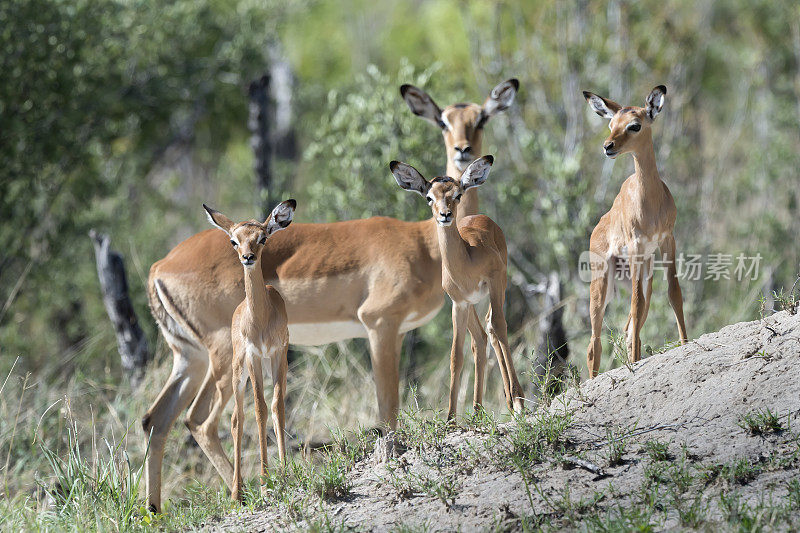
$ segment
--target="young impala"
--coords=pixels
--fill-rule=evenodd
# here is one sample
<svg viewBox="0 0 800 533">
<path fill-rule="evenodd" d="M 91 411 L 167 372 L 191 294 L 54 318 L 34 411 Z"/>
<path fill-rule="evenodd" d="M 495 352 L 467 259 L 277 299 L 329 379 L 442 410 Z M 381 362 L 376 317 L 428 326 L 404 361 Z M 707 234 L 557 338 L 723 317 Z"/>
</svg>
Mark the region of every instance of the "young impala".
<svg viewBox="0 0 800 533">
<path fill-rule="evenodd" d="M 280 461 L 285 462 L 285 430 L 284 397 L 286 389 L 287 357 L 289 337 L 287 315 L 283 299 L 276 289 L 270 285 L 265 286 L 261 268 L 261 255 L 268 238 L 276 232 L 290 226 L 296 201 L 291 199 L 278 204 L 263 224 L 253 220 L 236 224 L 220 212 L 203 205 L 212 224 L 226 233 L 232 244 L 244 269 L 245 298 L 234 311 L 231 328 L 231 337 L 233 349 L 232 378 L 235 405 L 231 421 L 234 446 L 234 469 L 232 485 L 232 498 L 238 501 L 242 499 L 241 448 L 244 414 L 243 405 L 248 373 L 253 390 L 259 438 L 262 476 L 267 474 L 267 409 L 263 391 L 262 359 L 267 361 L 273 381 L 273 398 L 271 410 Z"/>
<path fill-rule="evenodd" d="M 458 221 L 457 214 L 460 204 L 466 192 L 486 182 L 494 158 L 488 154 L 472 162 L 457 181 L 449 177 L 437 177 L 429 182 L 412 166 L 395 161 L 390 162 L 390 169 L 400 187 L 421 195 L 427 200 L 437 226 L 437 237 L 442 260 L 442 287 L 452 300 L 453 339 L 451 353 L 450 406 L 456 403 L 463 363 L 463 344 L 467 319 L 473 306 L 488 296 L 490 301 L 490 308 L 487 317 L 487 331 L 497 357 L 503 380 L 506 400 L 510 409 L 520 412 L 523 407 L 523 394 L 515 372 L 508 344 L 506 323 L 503 310 L 507 280 L 507 251 L 505 238 L 500 227 L 485 215 L 467 216 Z M 482 391 L 484 378 L 485 364 L 475 368 L 475 388 Z"/>
<path fill-rule="evenodd" d="M 440 279 L 441 261 L 434 226 L 428 222 L 407 222 L 385 217 L 322 224 L 295 224 L 267 241 L 261 264 L 264 280 L 277 288 L 287 304 L 290 344 L 319 345 L 355 338 L 368 338 L 380 419 L 386 428 L 395 429 L 399 402 L 399 356 L 404 334 L 432 320 L 444 302 Z M 229 487 L 234 473 L 217 434 L 220 416 L 232 393 L 230 376 L 232 351 L 230 330 L 232 313 L 245 296 L 241 267 L 224 233 L 211 228 L 181 242 L 151 268 L 148 280 L 148 297 L 151 311 L 173 353 L 173 372 L 141 421 L 151 447 L 146 461 L 148 505 L 157 510 L 161 503 L 161 469 L 167 435 L 180 412 L 189 407 L 185 422 L 197 442 Z M 442 126 L 449 167 L 456 164 L 451 153 L 468 154 L 479 153 L 485 123 L 512 103 L 519 83 L 512 79 L 495 86 L 484 104 L 458 104 L 439 109 L 422 90 L 404 85 L 403 96 L 414 112 Z M 475 341 L 476 357 L 485 357 L 486 335 L 473 312 L 468 327 Z"/>
<path fill-rule="evenodd" d="M 667 88 L 661 84 L 653 89 L 646 99 L 646 107 L 624 107 L 613 101 L 585 91 L 584 96 L 594 111 L 599 115 L 610 120 L 610 134 L 603 144 L 604 154 L 612 159 L 623 153 L 631 153 L 634 161 L 634 173 L 626 179 L 610 210 L 601 218 L 590 237 L 591 278 L 590 297 L 591 338 L 588 349 L 587 362 L 591 378 L 597 375 L 602 351 L 601 336 L 604 312 L 609 294 L 613 288 L 614 274 L 622 268 L 621 260 L 628 258 L 632 286 L 631 307 L 626 328 L 627 342 L 630 362 L 640 361 L 640 331 L 647 317 L 652 289 L 652 263 L 655 250 L 659 247 L 667 266 L 668 296 L 675 315 L 681 342 L 687 342 L 681 291 L 677 277 L 675 260 L 676 250 L 673 232 L 677 211 L 672 195 L 657 170 L 651 131 L 651 124 L 662 108 Z M 647 284 L 646 292 L 642 289 L 645 280 Z"/>
</svg>

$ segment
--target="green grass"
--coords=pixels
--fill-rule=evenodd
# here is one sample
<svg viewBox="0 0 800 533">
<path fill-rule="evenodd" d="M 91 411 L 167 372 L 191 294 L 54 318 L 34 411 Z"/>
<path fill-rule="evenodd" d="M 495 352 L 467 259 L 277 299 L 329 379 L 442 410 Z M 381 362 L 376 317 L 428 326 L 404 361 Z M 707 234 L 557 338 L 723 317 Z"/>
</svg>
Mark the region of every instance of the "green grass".
<svg viewBox="0 0 800 533">
<path fill-rule="evenodd" d="M 651 461 L 666 461 L 670 459 L 671 455 L 669 452 L 669 443 L 662 442 L 657 440 L 647 440 L 644 445 L 644 450 Z"/>
<path fill-rule="evenodd" d="M 779 416 L 768 408 L 760 410 L 743 415 L 738 423 L 738 425 L 749 432 L 754 435 L 760 435 L 772 433 L 779 433 L 789 428 L 784 427 Z M 788 420 L 788 416 L 785 418 Z"/>
<path fill-rule="evenodd" d="M 609 466 L 617 466 L 623 464 L 625 461 L 624 457 L 629 443 L 630 436 L 635 430 L 635 428 L 628 428 L 616 427 L 618 428 L 606 427 L 607 453 L 607 459 Z"/>
</svg>

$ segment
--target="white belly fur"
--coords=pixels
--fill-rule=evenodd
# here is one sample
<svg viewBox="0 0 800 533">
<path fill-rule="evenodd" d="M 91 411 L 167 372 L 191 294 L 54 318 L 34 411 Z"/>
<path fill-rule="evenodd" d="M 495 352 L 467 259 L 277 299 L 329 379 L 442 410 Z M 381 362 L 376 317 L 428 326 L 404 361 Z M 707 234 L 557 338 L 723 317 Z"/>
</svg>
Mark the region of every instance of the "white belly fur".
<svg viewBox="0 0 800 533">
<path fill-rule="evenodd" d="M 420 317 L 416 313 L 412 313 L 406 317 L 405 321 L 401 324 L 400 331 L 402 333 L 415 329 L 425 324 L 433 319 L 439 311 L 441 307 L 439 306 L 434 309 L 426 315 Z"/>
<path fill-rule="evenodd" d="M 338 342 L 354 338 L 367 338 L 367 330 L 361 322 L 355 321 L 335 321 L 323 323 L 289 323 L 289 344 L 315 346 Z M 426 315 L 420 316 L 415 313 L 408 315 L 400 327 L 400 334 L 421 326 L 433 319 L 438 312 L 440 308 L 436 308 Z"/>
<path fill-rule="evenodd" d="M 289 331 L 289 340 L 290 344 L 314 346 L 332 343 L 354 338 L 365 338 L 367 334 L 365 327 L 359 321 L 334 321 L 336 322 L 316 323 L 289 323 L 288 327 Z"/>
</svg>

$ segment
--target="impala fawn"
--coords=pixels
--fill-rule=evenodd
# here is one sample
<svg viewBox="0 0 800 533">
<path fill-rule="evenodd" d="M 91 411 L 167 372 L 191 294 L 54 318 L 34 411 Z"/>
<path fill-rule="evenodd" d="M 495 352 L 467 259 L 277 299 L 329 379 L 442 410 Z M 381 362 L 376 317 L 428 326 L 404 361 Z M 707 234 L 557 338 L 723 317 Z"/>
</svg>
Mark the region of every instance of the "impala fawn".
<svg viewBox="0 0 800 533">
<path fill-rule="evenodd" d="M 278 204 L 263 224 L 253 220 L 236 224 L 221 213 L 203 205 L 212 224 L 227 233 L 244 269 L 245 298 L 236 309 L 232 317 L 231 336 L 233 348 L 233 362 L 232 381 L 235 404 L 231 422 L 234 445 L 234 471 L 232 485 L 232 498 L 238 501 L 242 499 L 241 449 L 244 393 L 249 375 L 253 389 L 259 438 L 262 476 L 267 473 L 267 408 L 263 392 L 262 359 L 268 359 L 273 383 L 272 420 L 281 462 L 285 462 L 285 424 L 284 401 L 286 386 L 288 339 L 288 320 L 283 299 L 274 287 L 264 284 L 261 265 L 261 255 L 267 240 L 274 233 L 285 228 L 291 223 L 296 202 L 290 199 Z"/>
<path fill-rule="evenodd" d="M 667 266 L 668 296 L 675 315 L 681 342 L 685 344 L 687 340 L 681 291 L 677 277 L 675 260 L 676 250 L 673 232 L 677 211 L 672 195 L 658 174 L 650 126 L 663 106 L 666 90 L 666 86 L 660 85 L 653 89 L 646 99 L 646 107 L 624 107 L 613 101 L 585 91 L 584 96 L 591 107 L 601 117 L 610 119 L 610 134 L 603 144 L 605 156 L 612 158 L 630 151 L 634 161 L 634 173 L 626 179 L 610 210 L 601 218 L 590 237 L 591 272 L 590 299 L 591 339 L 588 348 L 587 363 L 591 378 L 598 374 L 602 350 L 601 335 L 605 307 L 621 260 L 628 257 L 632 287 L 631 306 L 626 329 L 629 360 L 635 362 L 641 359 L 640 331 L 647 317 L 652 293 L 652 262 L 656 248 L 660 248 L 663 259 Z M 643 290 L 645 280 L 647 284 L 646 294 Z"/>
<path fill-rule="evenodd" d="M 490 301 L 490 308 L 486 318 L 488 335 L 497 357 L 503 380 L 505 396 L 509 409 L 519 412 L 523 409 L 523 393 L 517 378 L 508 344 L 506 322 L 503 310 L 507 280 L 507 250 L 505 238 L 499 226 L 485 215 L 472 215 L 458 219 L 457 214 L 459 204 L 465 192 L 484 183 L 494 160 L 491 154 L 472 161 L 458 180 L 448 177 L 437 177 L 429 182 L 412 166 L 395 161 L 390 162 L 390 168 L 400 188 L 420 194 L 427 200 L 437 225 L 437 237 L 442 259 L 442 287 L 452 300 L 453 340 L 451 350 L 450 405 L 448 419 L 454 416 L 463 364 L 463 346 L 467 321 L 473 306 L 488 296 Z M 475 397 L 484 388 L 485 361 L 475 360 Z"/>
</svg>

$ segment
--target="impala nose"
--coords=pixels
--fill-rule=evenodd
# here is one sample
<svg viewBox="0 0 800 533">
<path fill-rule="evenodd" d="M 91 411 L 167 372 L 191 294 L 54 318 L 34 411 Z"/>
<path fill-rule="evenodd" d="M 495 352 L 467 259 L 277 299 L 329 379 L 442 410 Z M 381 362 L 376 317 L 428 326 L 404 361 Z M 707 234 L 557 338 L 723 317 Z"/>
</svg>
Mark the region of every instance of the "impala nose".
<svg viewBox="0 0 800 533">
<path fill-rule="evenodd" d="M 614 148 L 615 144 L 613 141 L 607 141 L 603 146 L 605 153 L 608 155 L 614 152 Z"/>
<path fill-rule="evenodd" d="M 470 145 L 466 145 L 462 146 L 455 146 L 455 150 L 461 155 L 465 155 L 469 154 L 472 150 Z"/>
<path fill-rule="evenodd" d="M 253 264 L 255 261 L 255 254 L 253 253 L 249 253 L 247 254 L 243 254 L 242 257 L 242 262 L 245 264 Z"/>
</svg>

